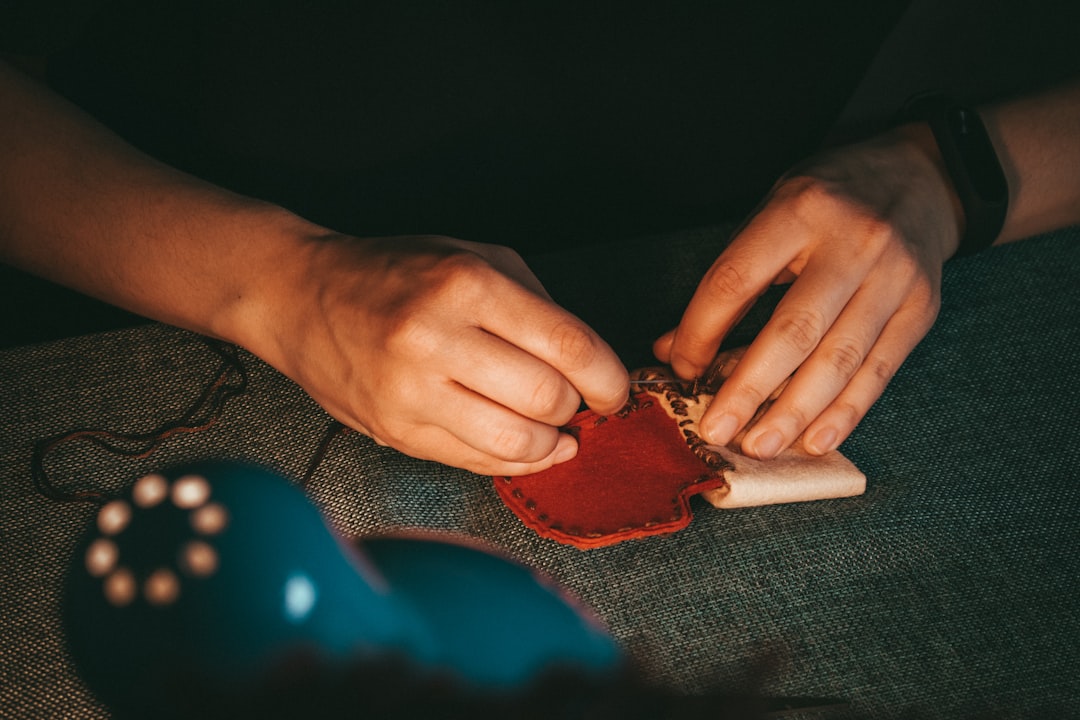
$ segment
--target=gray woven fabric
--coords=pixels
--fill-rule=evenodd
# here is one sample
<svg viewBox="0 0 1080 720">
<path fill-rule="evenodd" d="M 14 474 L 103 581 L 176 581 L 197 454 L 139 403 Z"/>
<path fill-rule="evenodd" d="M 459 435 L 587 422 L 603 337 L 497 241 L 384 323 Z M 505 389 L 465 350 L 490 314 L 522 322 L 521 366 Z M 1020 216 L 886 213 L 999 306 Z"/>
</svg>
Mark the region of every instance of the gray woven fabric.
<svg viewBox="0 0 1080 720">
<path fill-rule="evenodd" d="M 1077 717 L 1080 712 L 1080 615 L 1078 532 L 1080 507 L 1080 231 L 1071 228 L 948 265 L 942 313 L 930 336 L 919 346 L 843 450 L 868 474 L 868 492 L 860 498 L 730 511 L 699 506 L 689 530 L 584 553 L 537 537 L 499 503 L 487 478 L 411 459 L 353 434 L 332 445 L 309 490 L 338 529 L 352 535 L 419 527 L 476 535 L 556 577 L 594 609 L 654 679 L 685 691 L 738 684 L 758 658 L 773 659 L 764 690 L 777 695 L 827 695 L 849 699 L 851 706 L 834 717 Z M 98 717 L 106 714 L 71 672 L 58 622 L 59 591 L 75 540 L 90 521 L 92 507 L 53 503 L 35 494 L 28 475 L 32 441 L 80 426 L 142 431 L 175 417 L 198 395 L 218 364 L 196 336 L 155 325 L 0 353 L 0 715 L 7 717 Z M 554 296 L 610 337 L 629 365 L 647 363 L 650 339 L 674 323 L 699 277 L 725 239 L 723 230 L 705 230 L 535 259 L 533 265 Z M 252 378 L 248 393 L 230 403 L 220 424 L 200 433 L 178 437 L 147 461 L 112 457 L 82 444 L 65 447 L 48 464 L 56 482 L 68 488 L 119 489 L 143 472 L 181 460 L 222 457 L 257 461 L 295 478 L 303 472 L 329 420 L 297 387 L 252 357 L 244 356 Z M 768 312 L 753 312 L 732 342 L 744 342 Z"/>
</svg>

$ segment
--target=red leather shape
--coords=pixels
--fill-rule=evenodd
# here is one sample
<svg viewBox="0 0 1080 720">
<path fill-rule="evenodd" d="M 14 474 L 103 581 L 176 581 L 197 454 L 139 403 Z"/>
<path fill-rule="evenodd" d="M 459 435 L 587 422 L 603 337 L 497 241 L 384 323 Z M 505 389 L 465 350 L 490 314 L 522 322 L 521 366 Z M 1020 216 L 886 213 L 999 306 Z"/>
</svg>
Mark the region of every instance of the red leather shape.
<svg viewBox="0 0 1080 720">
<path fill-rule="evenodd" d="M 578 437 L 579 449 L 576 458 L 531 475 L 493 478 L 500 498 L 524 523 L 542 536 L 586 550 L 630 539 L 668 533 L 685 528 L 692 518 L 688 498 L 698 493 L 726 485 L 721 470 L 711 469 L 691 451 L 679 426 L 649 394 L 638 393 L 623 412 L 605 417 L 589 411 L 579 412 L 564 429 Z"/>
</svg>

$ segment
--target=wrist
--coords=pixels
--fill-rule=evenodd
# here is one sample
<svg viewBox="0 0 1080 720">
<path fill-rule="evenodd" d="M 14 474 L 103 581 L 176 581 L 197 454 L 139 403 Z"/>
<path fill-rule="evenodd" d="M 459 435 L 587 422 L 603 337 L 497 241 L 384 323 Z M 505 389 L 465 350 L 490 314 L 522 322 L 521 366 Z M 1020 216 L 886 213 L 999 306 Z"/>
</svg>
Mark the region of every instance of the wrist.
<svg viewBox="0 0 1080 720">
<path fill-rule="evenodd" d="M 277 338 L 281 335 L 280 329 L 301 301 L 302 281 L 311 266 L 318 239 L 327 235 L 328 231 L 279 207 L 266 204 L 237 219 L 237 232 L 226 242 L 221 262 L 222 280 L 217 286 L 217 300 L 202 331 L 241 346 L 276 365 L 275 358 L 279 355 Z"/>
<path fill-rule="evenodd" d="M 989 247 L 998 239 L 1006 218 L 1009 201 L 1009 188 L 995 148 L 978 113 L 971 109 L 958 104 L 944 95 L 933 93 L 915 96 L 908 101 L 901 112 L 901 120 L 924 123 L 930 129 L 951 185 L 961 204 L 963 215 L 963 231 L 955 256 L 970 255 Z"/>
<path fill-rule="evenodd" d="M 907 148 L 909 156 L 917 166 L 917 173 L 912 177 L 919 178 L 924 190 L 937 200 L 938 209 L 947 220 L 942 235 L 942 262 L 956 254 L 966 229 L 964 207 L 953 183 L 933 133 L 926 122 L 917 122 L 899 126 L 890 132 L 896 141 Z"/>
</svg>

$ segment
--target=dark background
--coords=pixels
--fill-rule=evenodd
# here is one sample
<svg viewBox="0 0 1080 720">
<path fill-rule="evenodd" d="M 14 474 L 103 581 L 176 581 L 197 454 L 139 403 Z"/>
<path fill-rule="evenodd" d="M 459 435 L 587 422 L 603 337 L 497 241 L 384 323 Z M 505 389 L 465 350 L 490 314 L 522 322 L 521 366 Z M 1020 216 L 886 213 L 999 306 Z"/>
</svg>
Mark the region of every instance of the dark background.
<svg viewBox="0 0 1080 720">
<path fill-rule="evenodd" d="M 656 14 L 648 4 L 621 4 L 617 13 L 552 3 L 508 11 L 457 3 L 454 10 L 403 3 L 321 3 L 299 15 L 291 3 L 233 1 L 203 5 L 119 0 L 94 10 L 68 10 L 70 28 L 26 16 L 27 41 L 7 22 L 6 47 L 24 53 L 47 49 L 49 83 L 137 145 L 175 165 L 233 189 L 280 203 L 319 223 L 355 234 L 439 233 L 512 246 L 529 254 L 735 219 L 746 213 L 785 168 L 820 145 L 866 135 L 885 127 L 906 96 L 930 88 L 946 89 L 966 102 L 980 102 L 1049 84 L 1079 70 L 1080 3 L 952 0 L 879 3 L 685 3 Z M 0 265 L 0 346 L 18 345 L 132 324 L 140 319 Z"/>
</svg>

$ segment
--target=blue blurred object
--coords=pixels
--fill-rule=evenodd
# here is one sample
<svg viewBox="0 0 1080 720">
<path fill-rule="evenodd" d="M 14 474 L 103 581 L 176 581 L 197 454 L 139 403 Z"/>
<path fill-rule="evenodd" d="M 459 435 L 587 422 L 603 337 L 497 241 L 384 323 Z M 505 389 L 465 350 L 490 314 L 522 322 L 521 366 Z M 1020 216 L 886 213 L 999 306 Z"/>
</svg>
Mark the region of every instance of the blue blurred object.
<svg viewBox="0 0 1080 720">
<path fill-rule="evenodd" d="M 592 673 L 614 672 L 622 663 L 618 647 L 606 633 L 527 568 L 480 549 L 455 542 L 401 538 L 349 543 L 335 536 L 301 490 L 272 472 L 238 464 L 212 463 L 139 478 L 126 496 L 100 508 L 94 526 L 77 548 L 68 575 L 65 614 L 67 641 L 82 677 L 101 699 L 115 708 L 138 711 L 161 706 L 200 678 L 211 678 L 217 686 L 256 687 L 298 659 L 324 672 L 382 659 L 404 660 L 421 675 L 450 676 L 465 688 L 499 692 L 524 687 L 546 670 L 559 668 Z"/>
<path fill-rule="evenodd" d="M 550 581 L 521 565 L 462 541 L 438 541 L 429 536 L 370 539 L 362 542 L 367 554 L 388 581 L 397 596 L 408 599 L 418 611 L 435 641 L 438 663 L 482 688 L 509 689 L 520 687 L 547 671 L 563 669 L 596 674 L 610 673 L 619 666 L 623 657 L 614 641 L 590 615 Z"/>
<path fill-rule="evenodd" d="M 69 576 L 65 618 L 69 645 L 84 679 L 105 702 L 128 706 L 156 702 L 164 694 L 180 690 L 185 677 L 203 674 L 229 682 L 249 681 L 295 652 L 313 653 L 329 658 L 396 651 L 425 664 L 434 656 L 433 641 L 407 603 L 397 602 L 385 582 L 356 549 L 338 541 L 300 490 L 281 478 L 261 469 L 231 464 L 213 464 L 143 477 L 134 484 L 128 497 L 103 505 L 91 532 L 76 551 Z"/>
</svg>

